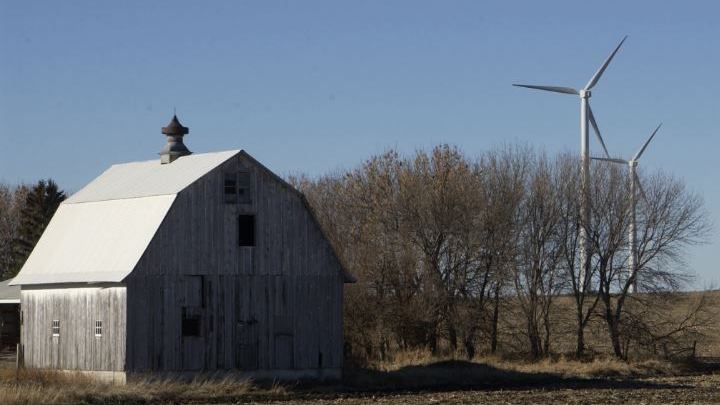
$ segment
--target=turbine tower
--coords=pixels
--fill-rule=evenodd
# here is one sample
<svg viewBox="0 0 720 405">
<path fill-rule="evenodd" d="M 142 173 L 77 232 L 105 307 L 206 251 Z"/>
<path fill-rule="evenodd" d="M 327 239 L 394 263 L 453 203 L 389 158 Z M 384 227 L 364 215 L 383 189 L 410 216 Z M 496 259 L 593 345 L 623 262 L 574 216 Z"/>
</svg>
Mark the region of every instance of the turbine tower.
<svg viewBox="0 0 720 405">
<path fill-rule="evenodd" d="M 566 87 L 513 84 L 515 86 L 580 96 L 580 124 L 581 146 L 581 189 L 582 196 L 581 215 L 582 225 L 580 229 L 579 239 L 581 247 L 580 254 L 580 272 L 581 290 L 584 291 L 590 287 L 589 273 L 590 255 L 589 242 L 587 236 L 587 227 L 590 223 L 589 176 L 589 136 L 588 123 L 592 125 L 596 135 L 602 146 L 607 158 L 610 158 L 599 131 L 589 103 L 591 95 L 591 90 L 596 84 L 628 36 L 625 36 L 591 78 L 582 90 Z"/>
<path fill-rule="evenodd" d="M 636 169 L 640 158 L 662 125 L 661 123 L 650 136 L 642 147 L 630 161 L 617 158 L 609 158 L 593 157 L 592 159 L 627 165 L 629 169 L 630 195 L 630 223 L 628 239 L 629 243 L 629 252 L 630 254 L 628 262 L 631 284 L 628 292 L 633 293 L 637 291 L 637 276 L 638 266 L 636 212 L 637 204 L 637 190 L 639 190 L 647 204 L 647 198 L 640 182 Z"/>
</svg>

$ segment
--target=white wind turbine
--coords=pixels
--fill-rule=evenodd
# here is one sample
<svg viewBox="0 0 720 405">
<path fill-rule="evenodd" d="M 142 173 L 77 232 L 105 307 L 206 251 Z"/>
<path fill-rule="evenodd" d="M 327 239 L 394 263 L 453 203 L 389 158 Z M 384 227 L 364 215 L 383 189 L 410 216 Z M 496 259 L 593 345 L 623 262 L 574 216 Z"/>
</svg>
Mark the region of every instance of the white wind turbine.
<svg viewBox="0 0 720 405">
<path fill-rule="evenodd" d="M 590 287 L 589 273 L 590 253 L 586 227 L 590 224 L 589 175 L 589 140 L 588 121 L 592 125 L 596 135 L 602 146 L 607 158 L 610 158 L 589 104 L 589 99 L 591 95 L 591 90 L 596 84 L 627 37 L 625 36 L 591 78 L 582 91 L 567 87 L 545 86 L 513 84 L 515 86 L 574 95 L 578 95 L 581 101 L 580 112 L 581 158 L 582 199 L 581 214 L 583 224 L 580 228 L 579 238 L 581 247 L 580 256 L 580 279 L 582 283 L 581 287 L 583 291 Z"/>
<path fill-rule="evenodd" d="M 631 282 L 629 292 L 633 293 L 637 291 L 637 276 L 638 264 L 637 241 L 636 211 L 637 205 L 637 190 L 639 190 L 647 204 L 647 198 L 639 179 L 636 169 L 640 158 L 662 125 L 661 123 L 649 137 L 641 148 L 630 161 L 617 158 L 607 158 L 593 157 L 592 159 L 627 165 L 629 168 L 630 194 L 630 212 L 629 243 L 629 257 L 628 264 Z"/>
</svg>

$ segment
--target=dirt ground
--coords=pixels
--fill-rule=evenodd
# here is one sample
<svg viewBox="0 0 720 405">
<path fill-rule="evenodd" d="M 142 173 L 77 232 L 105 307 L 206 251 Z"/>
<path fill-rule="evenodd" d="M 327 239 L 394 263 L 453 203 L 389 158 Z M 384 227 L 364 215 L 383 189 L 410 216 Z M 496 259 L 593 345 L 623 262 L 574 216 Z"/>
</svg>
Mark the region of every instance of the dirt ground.
<svg viewBox="0 0 720 405">
<path fill-rule="evenodd" d="M 556 405 L 577 404 L 720 404 L 720 375 L 712 375 L 669 377 L 635 380 L 607 380 L 565 383 L 532 388 L 449 391 L 445 392 L 371 393 L 354 395 L 346 393 L 337 396 L 309 395 L 302 399 L 293 398 L 247 403 L 278 404 L 292 405 L 299 404 L 341 404 L 345 405 L 364 404 L 548 404 Z M 222 405 L 236 404 L 244 402 L 229 402 Z"/>
</svg>

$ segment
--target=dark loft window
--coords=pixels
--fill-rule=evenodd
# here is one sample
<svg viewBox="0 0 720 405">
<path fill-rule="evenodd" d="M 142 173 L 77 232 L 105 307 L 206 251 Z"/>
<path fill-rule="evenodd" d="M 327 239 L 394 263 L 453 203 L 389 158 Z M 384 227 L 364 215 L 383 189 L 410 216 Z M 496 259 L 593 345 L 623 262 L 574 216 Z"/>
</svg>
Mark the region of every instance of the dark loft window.
<svg viewBox="0 0 720 405">
<path fill-rule="evenodd" d="M 182 315 L 182 321 L 181 325 L 183 337 L 196 337 L 201 336 L 201 329 L 200 320 L 199 316 L 191 316 L 186 313 L 186 308 L 183 308 Z"/>
<path fill-rule="evenodd" d="M 255 246 L 255 215 L 240 215 L 238 219 L 238 246 Z"/>
<path fill-rule="evenodd" d="M 237 181 L 234 173 L 224 173 L 224 199 L 225 203 L 237 203 Z"/>
</svg>

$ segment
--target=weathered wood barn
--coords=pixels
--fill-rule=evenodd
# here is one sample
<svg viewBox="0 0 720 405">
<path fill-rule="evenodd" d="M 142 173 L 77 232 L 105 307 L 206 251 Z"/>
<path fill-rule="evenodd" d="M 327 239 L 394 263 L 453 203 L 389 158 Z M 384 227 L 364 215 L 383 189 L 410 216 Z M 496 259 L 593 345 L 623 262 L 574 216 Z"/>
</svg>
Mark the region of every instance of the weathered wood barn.
<svg viewBox="0 0 720 405">
<path fill-rule="evenodd" d="M 61 205 L 13 284 L 20 285 L 23 323 L 21 338 L 25 366 L 90 371 L 104 378 L 124 381 L 127 373 L 191 373 L 223 370 L 245 372 L 257 378 L 335 378 L 340 376 L 343 357 L 342 313 L 343 283 L 352 282 L 319 225 L 303 195 L 242 150 L 192 155 L 182 142 L 187 130 L 175 117 L 163 131 L 169 139 L 157 160 L 114 165 Z"/>
</svg>

